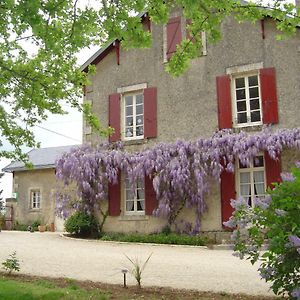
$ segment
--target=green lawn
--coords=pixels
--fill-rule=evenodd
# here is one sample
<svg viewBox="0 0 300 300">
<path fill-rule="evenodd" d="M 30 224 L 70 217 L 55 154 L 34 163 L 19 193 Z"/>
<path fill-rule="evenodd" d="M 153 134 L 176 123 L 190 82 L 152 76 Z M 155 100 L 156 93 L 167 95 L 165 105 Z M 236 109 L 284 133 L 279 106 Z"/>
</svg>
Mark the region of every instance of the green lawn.
<svg viewBox="0 0 300 300">
<path fill-rule="evenodd" d="M 68 299 L 73 300 L 86 299 L 105 300 L 110 298 L 100 291 L 95 289 L 89 291 L 81 289 L 74 283 L 73 284 L 71 280 L 67 287 L 63 288 L 57 286 L 53 283 L 49 281 L 44 280 L 40 280 L 32 282 L 22 282 L 8 279 L 4 278 L 0 278 L 0 299 L 3 300 L 55 300 Z"/>
<path fill-rule="evenodd" d="M 280 298 L 258 296 L 232 295 L 224 293 L 219 293 L 201 292 L 183 289 L 179 290 L 169 288 L 149 287 L 144 287 L 140 289 L 134 286 L 131 286 L 125 289 L 120 285 L 105 284 L 88 281 L 78 281 L 66 278 L 41 278 L 20 274 L 9 276 L 0 272 L 0 300 L 82 300 L 114 300 L 118 299 L 125 300 L 276 300 Z"/>
</svg>

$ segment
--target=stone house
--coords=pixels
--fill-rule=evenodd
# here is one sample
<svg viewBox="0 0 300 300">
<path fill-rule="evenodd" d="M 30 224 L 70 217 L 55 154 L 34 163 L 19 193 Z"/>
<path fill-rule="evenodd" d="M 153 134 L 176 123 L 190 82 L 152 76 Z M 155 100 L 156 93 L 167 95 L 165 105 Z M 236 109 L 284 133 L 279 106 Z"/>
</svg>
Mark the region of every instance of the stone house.
<svg viewBox="0 0 300 300">
<path fill-rule="evenodd" d="M 61 146 L 59 147 L 54 147 L 35 149 L 31 150 L 28 154 L 29 161 L 33 164 L 33 169 L 28 169 L 23 162 L 16 161 L 3 168 L 3 171 L 13 173 L 13 192 L 14 198 L 6 199 L 6 204 L 9 209 L 8 214 L 13 206 L 13 215 L 11 219 L 13 222 L 17 221 L 21 224 L 25 224 L 29 225 L 36 221 L 40 221 L 43 225 L 54 223 L 56 230 L 63 231 L 63 220 L 55 216 L 55 190 L 56 186 L 55 169 L 55 161 L 64 153 L 68 151 L 75 146 Z"/>
<path fill-rule="evenodd" d="M 280 41 L 275 40 L 277 33 L 272 19 L 266 18 L 254 24 L 245 23 L 239 24 L 231 17 L 222 22 L 222 40 L 215 44 L 209 44 L 203 32 L 202 37 L 203 49 L 198 58 L 192 60 L 191 66 L 187 72 L 178 78 L 171 77 L 165 70 L 165 64 L 175 50 L 177 44 L 186 34 L 186 20 L 175 10 L 166 26 L 151 24 L 146 12 L 141 18 L 153 36 L 152 48 L 123 50 L 118 41 L 114 41 L 98 51 L 81 67 L 84 72 L 90 64 L 96 66 L 96 73 L 90 77 L 91 84 L 84 88 L 84 101 L 90 103 L 93 111 L 104 125 L 108 124 L 116 130 L 110 138 L 109 142 L 124 141 L 126 150 L 135 151 L 149 147 L 161 142 L 173 142 L 177 139 L 194 140 L 200 137 L 209 137 L 219 129 L 232 128 L 236 131 L 243 130 L 254 132 L 260 131 L 265 124 L 271 124 L 276 128 L 292 128 L 299 127 L 300 95 L 300 33 L 299 28 L 294 37 Z M 295 154 L 283 154 L 280 162 L 273 161 L 266 155 L 262 153 L 257 164 L 243 169 L 237 166 L 235 174 L 223 172 L 220 185 L 216 183 L 207 203 L 208 209 L 202 220 L 202 230 L 208 232 L 219 232 L 224 230 L 222 222 L 228 219 L 231 213 L 230 199 L 240 195 L 253 199 L 257 195 L 264 194 L 267 186 L 272 182 L 280 180 L 280 172 L 289 168 L 295 159 Z M 105 231 L 133 231 L 148 232 L 159 231 L 166 224 L 165 220 L 153 217 L 152 212 L 157 203 L 150 183 L 146 180 L 138 185 L 135 195 L 128 193 L 128 185 L 123 175 L 121 183 L 110 187 L 108 206 L 110 215 L 105 224 Z M 84 122 L 83 139 L 84 143 L 96 144 L 102 141 Z M 185 211 L 186 218 L 192 217 L 189 211 Z"/>
</svg>

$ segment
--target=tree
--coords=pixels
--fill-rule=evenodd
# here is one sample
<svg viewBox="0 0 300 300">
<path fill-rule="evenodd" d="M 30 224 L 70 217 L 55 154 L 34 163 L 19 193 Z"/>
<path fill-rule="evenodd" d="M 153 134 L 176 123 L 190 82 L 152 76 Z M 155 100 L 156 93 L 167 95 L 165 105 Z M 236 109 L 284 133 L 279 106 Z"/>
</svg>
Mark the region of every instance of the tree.
<svg viewBox="0 0 300 300">
<path fill-rule="evenodd" d="M 0 121 L 1 141 L 7 140 L 15 149 L 12 153 L 1 148 L 0 156 L 25 158 L 21 150 L 22 145 L 33 147 L 38 145 L 33 136 L 32 128 L 46 118 L 48 114 L 64 114 L 62 104 L 67 103 L 85 113 L 87 120 L 101 135 L 109 133 L 91 113 L 89 106 L 81 106 L 78 101 L 81 95 L 83 86 L 88 84 L 87 73 L 82 73 L 76 62 L 75 54 L 85 47 L 92 45 L 102 45 L 113 38 L 121 41 L 123 47 L 149 47 L 151 43 L 151 33 L 144 30 L 140 20 L 139 13 L 147 11 L 152 22 L 159 24 L 166 24 L 170 11 L 176 6 L 181 7 L 186 18 L 190 20 L 189 30 L 192 36 L 191 40 L 183 40 L 167 66 L 168 71 L 177 76 L 187 69 L 191 58 L 195 57 L 201 44 L 199 32 L 205 31 L 210 42 L 214 42 L 220 39 L 220 24 L 228 15 L 233 15 L 239 21 L 249 21 L 254 22 L 266 16 L 270 16 L 276 20 L 277 28 L 288 35 L 294 33 L 299 22 L 299 8 L 296 12 L 293 5 L 289 4 L 282 5 L 283 1 L 276 0 L 271 8 L 264 7 L 260 1 L 256 4 L 235 0 L 220 0 L 216 1 L 206 0 L 199 1 L 181 0 L 139 0 L 135 1 L 127 0 L 95 0 L 93 8 L 86 6 L 86 1 L 81 0 L 22 0 L 18 1 L 6 0 L 0 2 L 0 69 L 1 73 L 0 86 Z M 88 72 L 93 72 L 94 68 L 90 67 Z"/>
<path fill-rule="evenodd" d="M 297 168 L 293 168 L 292 174 L 282 174 L 283 183 L 276 184 L 274 189 L 269 191 L 269 195 L 264 199 L 256 199 L 255 207 L 250 207 L 246 201 L 242 198 L 231 202 L 235 210 L 230 220 L 225 224 L 230 227 L 234 228 L 232 237 L 235 243 L 235 250 L 237 255 L 241 258 L 247 257 L 253 265 L 258 260 L 261 264 L 259 270 L 261 277 L 267 282 L 271 282 L 271 287 L 275 294 L 288 294 L 291 299 L 299 299 L 300 295 L 300 193 L 300 163 L 297 163 Z M 267 249 L 262 255 L 262 245 L 267 241 Z"/>
<path fill-rule="evenodd" d="M 119 145 L 115 148 L 108 144 L 95 148 L 88 146 L 83 146 L 63 155 L 58 161 L 56 167 L 56 176 L 67 188 L 74 185 L 77 193 L 77 197 L 70 197 L 70 193 L 62 193 L 57 199 L 58 213 L 67 217 L 72 211 L 77 210 L 92 213 L 96 212 L 108 197 L 108 184 L 117 184 L 119 171 L 127 175 L 133 187 L 139 178 L 151 176 L 159 207 L 152 213 L 157 216 L 166 217 L 170 226 L 180 226 L 180 213 L 184 207 L 193 209 L 195 213 L 195 224 L 185 224 L 190 230 L 189 234 L 199 232 L 201 225 L 201 218 L 206 209 L 205 195 L 210 191 L 210 183 L 214 180 L 219 181 L 222 170 L 234 172 L 234 159 L 238 158 L 244 165 L 250 165 L 250 161 L 260 152 L 267 151 L 272 159 L 276 160 L 284 147 L 299 151 L 300 135 L 300 129 L 281 129 L 274 132 L 269 128 L 256 134 L 248 134 L 244 132 L 234 133 L 229 130 L 220 131 L 210 138 L 200 139 L 194 142 L 179 141 L 170 144 L 164 143 L 159 144 L 150 149 L 135 153 L 128 152 Z M 105 217 L 107 213 L 100 210 L 101 215 Z"/>
<path fill-rule="evenodd" d="M 3 198 L 1 197 L 3 190 L 0 190 L 0 216 L 1 214 L 2 213 L 4 209 L 4 205 Z M 0 173 L 0 180 L 4 175 L 4 173 Z"/>
</svg>

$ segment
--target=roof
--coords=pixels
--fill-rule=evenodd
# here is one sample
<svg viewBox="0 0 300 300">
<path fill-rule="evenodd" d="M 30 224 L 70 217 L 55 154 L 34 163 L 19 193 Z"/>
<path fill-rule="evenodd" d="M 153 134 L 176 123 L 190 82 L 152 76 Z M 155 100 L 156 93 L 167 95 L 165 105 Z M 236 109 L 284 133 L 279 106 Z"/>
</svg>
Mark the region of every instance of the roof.
<svg viewBox="0 0 300 300">
<path fill-rule="evenodd" d="M 95 65 L 103 59 L 108 53 L 115 48 L 116 44 L 117 41 L 118 42 L 117 38 L 106 43 L 104 47 L 101 48 L 96 52 L 80 67 L 81 71 L 87 71 L 87 69 L 90 64 L 94 64 Z M 138 17 L 143 18 L 147 15 L 147 12 L 143 12 L 139 14 L 138 13 Z"/>
<path fill-rule="evenodd" d="M 27 153 L 29 160 L 33 165 L 34 169 L 42 169 L 53 168 L 55 167 L 55 163 L 58 158 L 62 156 L 63 153 L 68 152 L 73 148 L 79 145 L 67 145 L 69 146 L 65 146 L 53 147 L 45 148 L 33 149 Z M 22 171 L 28 170 L 25 165 L 24 162 L 18 161 L 16 161 L 11 163 L 7 166 L 1 170 L 5 172 Z"/>
</svg>

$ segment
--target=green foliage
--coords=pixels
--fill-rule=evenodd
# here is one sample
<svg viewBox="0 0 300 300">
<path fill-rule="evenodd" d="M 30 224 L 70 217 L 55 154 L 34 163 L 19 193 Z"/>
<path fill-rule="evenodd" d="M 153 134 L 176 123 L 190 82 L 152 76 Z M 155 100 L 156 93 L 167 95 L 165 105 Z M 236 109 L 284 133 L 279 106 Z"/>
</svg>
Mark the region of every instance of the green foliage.
<svg viewBox="0 0 300 300">
<path fill-rule="evenodd" d="M 5 216 L 4 215 L 0 213 L 0 230 L 3 229 L 5 229 Z"/>
<path fill-rule="evenodd" d="M 71 234 L 72 234 L 79 237 L 90 237 L 95 238 L 99 236 L 99 225 L 95 217 L 84 212 L 74 212 L 65 222 L 65 230 Z"/>
<path fill-rule="evenodd" d="M 31 226 L 34 231 L 38 231 L 38 226 L 39 226 L 43 223 L 39 220 L 37 220 L 33 222 Z"/>
<path fill-rule="evenodd" d="M 89 107 L 81 105 L 82 87 L 89 84 L 88 73 L 82 72 L 77 64 L 76 54 L 84 48 L 93 45 L 100 47 L 109 41 L 116 39 L 122 42 L 122 47 L 128 48 L 135 47 L 143 48 L 151 45 L 151 33 L 143 27 L 140 17 L 141 13 L 148 12 L 151 22 L 157 24 L 165 24 L 171 11 L 176 7 L 182 8 L 184 16 L 191 21 L 189 28 L 193 40 L 183 40 L 167 65 L 167 71 L 177 77 L 189 67 L 191 59 L 197 56 L 201 47 L 200 31 L 205 31 L 210 42 L 217 42 L 221 37 L 221 23 L 227 17 L 232 14 L 239 22 L 246 21 L 255 22 L 266 16 L 276 19 L 276 28 L 283 33 L 279 38 L 295 34 L 296 28 L 300 24 L 299 11 L 294 6 L 283 1 L 273 1 L 273 6 L 267 8 L 263 6 L 262 1 L 255 1 L 259 4 L 243 4 L 238 0 L 199 1 L 183 0 L 166 1 L 162 0 L 143 0 L 133 1 L 127 0 L 113 1 L 95 0 L 93 7 L 89 6 L 89 1 L 83 1 L 81 7 L 78 0 L 46 1 L 35 0 L 25 1 L 3 0 L 1 4 L 0 17 L 0 69 L 1 73 L 0 86 L 0 123 L 1 141 L 6 140 L 16 149 L 12 152 L 0 149 L 0 156 L 26 160 L 26 156 L 22 154 L 22 145 L 38 148 L 39 144 L 34 138 L 32 128 L 47 118 L 48 114 L 64 114 L 63 103 L 86 113 L 87 122 L 101 135 L 107 135 L 111 130 L 104 129 L 92 113 Z M 95 67 L 89 67 L 89 73 L 95 72 Z"/>
<path fill-rule="evenodd" d="M 133 266 L 132 270 L 131 271 L 132 275 L 133 275 L 137 282 L 138 287 L 141 288 L 142 275 L 152 255 L 152 252 L 148 257 L 142 265 L 142 262 L 137 258 L 133 259 L 125 255 L 128 260 L 130 261 Z"/>
<path fill-rule="evenodd" d="M 110 298 L 98 289 L 85 290 L 81 289 L 75 289 L 71 287 L 65 287 L 63 288 L 49 281 L 45 280 L 39 280 L 31 282 L 22 282 L 14 280 L 9 280 L 0 278 L 0 299 L 13 300 L 36 300 L 40 299 L 47 300 L 84 300 L 88 299 L 99 300 L 106 300 Z"/>
<path fill-rule="evenodd" d="M 18 258 L 16 256 L 16 252 L 13 252 L 2 264 L 3 268 L 10 274 L 14 271 L 19 272 L 20 270 L 20 264 Z"/>
<path fill-rule="evenodd" d="M 14 222 L 13 229 L 13 230 L 20 231 L 27 231 L 28 229 L 28 225 L 19 223 L 18 221 Z"/>
<path fill-rule="evenodd" d="M 162 233 L 145 235 L 141 234 L 133 234 L 111 233 L 105 233 L 101 238 L 101 240 L 108 241 L 132 242 L 137 243 L 143 243 L 166 244 L 188 245 L 203 246 L 207 243 L 204 239 L 199 236 L 180 235 L 173 233 L 167 233 L 169 234 Z"/>
<path fill-rule="evenodd" d="M 263 201 L 258 200 L 255 208 L 250 208 L 246 206 L 241 206 L 237 207 L 230 222 L 238 227 L 233 234 L 235 241 L 235 250 L 242 259 L 245 255 L 250 260 L 252 264 L 259 260 L 262 263 L 259 270 L 261 275 L 266 281 L 272 283 L 271 287 L 275 294 L 287 294 L 293 299 L 292 292 L 300 288 L 300 204 L 300 168 L 294 168 L 291 174 L 283 175 L 284 181 L 280 184 L 276 184 L 274 189 L 268 191 L 271 198 L 267 198 Z M 266 252 L 261 255 L 260 250 L 265 241 L 268 243 Z"/>
</svg>

